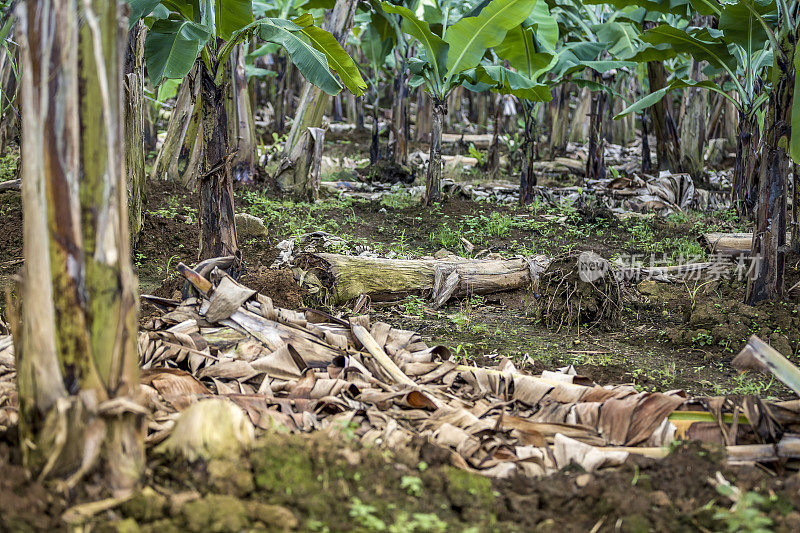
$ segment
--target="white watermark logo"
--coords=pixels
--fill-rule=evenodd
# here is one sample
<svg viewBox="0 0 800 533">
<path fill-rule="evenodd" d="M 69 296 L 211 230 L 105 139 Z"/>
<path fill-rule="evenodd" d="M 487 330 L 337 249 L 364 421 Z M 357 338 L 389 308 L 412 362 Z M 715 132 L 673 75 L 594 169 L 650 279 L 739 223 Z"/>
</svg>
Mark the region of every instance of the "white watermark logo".
<svg viewBox="0 0 800 533">
<path fill-rule="evenodd" d="M 584 251 L 579 255 L 577 263 L 578 274 L 581 281 L 591 283 L 603 277 L 606 273 L 610 266 L 609 262 L 594 252 L 588 252 Z"/>
</svg>

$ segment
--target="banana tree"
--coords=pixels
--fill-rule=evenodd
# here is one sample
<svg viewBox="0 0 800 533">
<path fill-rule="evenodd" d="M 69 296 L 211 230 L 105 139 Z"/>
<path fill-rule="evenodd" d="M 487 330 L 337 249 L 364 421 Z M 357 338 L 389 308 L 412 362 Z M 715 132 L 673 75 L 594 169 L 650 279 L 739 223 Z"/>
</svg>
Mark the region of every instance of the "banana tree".
<svg viewBox="0 0 800 533">
<path fill-rule="evenodd" d="M 15 39 L 19 44 L 22 70 L 20 98 L 26 118 L 22 126 L 22 180 L 24 276 L 19 293 L 20 319 L 13 326 L 19 398 L 19 432 L 24 463 L 34 478 L 59 478 L 63 489 L 71 491 L 88 475 L 99 481 L 101 491 L 118 497 L 134 489 L 145 467 L 144 440 L 146 409 L 141 405 L 137 341 L 138 286 L 132 266 L 126 209 L 122 54 L 126 27 L 126 6 L 115 0 L 32 0 L 17 3 L 18 24 Z"/>
<path fill-rule="evenodd" d="M 557 61 L 557 54 L 555 50 L 559 35 L 558 25 L 545 2 L 537 2 L 529 15 L 522 23 L 508 31 L 503 41 L 493 49 L 499 59 L 507 63 L 514 71 L 510 70 L 502 65 L 479 65 L 468 78 L 475 84 L 469 87 L 474 90 L 478 90 L 484 86 L 499 94 L 512 94 L 521 100 L 524 123 L 523 141 L 521 146 L 523 161 L 523 166 L 520 179 L 520 202 L 526 204 L 533 201 L 533 186 L 537 183 L 533 168 L 535 144 L 535 102 L 548 102 L 552 99 L 551 88 L 548 82 L 548 74 Z M 495 128 L 495 138 L 498 132 Z"/>
<path fill-rule="evenodd" d="M 478 66 L 487 50 L 499 45 L 503 42 L 508 31 L 520 25 L 531 13 L 538 0 L 492 0 L 483 7 L 462 17 L 450 26 L 448 16 L 443 21 L 440 34 L 433 33 L 430 25 L 407 7 L 394 5 L 387 2 L 381 4 L 384 11 L 402 16 L 402 31 L 418 42 L 422 56 L 409 59 L 409 66 L 413 75 L 411 84 L 423 85 L 432 98 L 432 111 L 429 164 L 426 177 L 425 206 L 438 201 L 441 196 L 441 179 L 442 173 L 441 140 L 443 118 L 447 111 L 447 97 L 454 88 L 462 84 L 465 72 Z"/>
<path fill-rule="evenodd" d="M 718 29 L 694 27 L 684 24 L 661 24 L 645 31 L 639 37 L 643 47 L 633 59 L 641 61 L 667 60 L 682 54 L 692 57 L 694 63 L 705 60 L 709 65 L 705 72 L 717 75 L 721 81 L 700 80 L 678 76 L 652 92 L 620 113 L 618 117 L 658 104 L 672 91 L 679 89 L 714 91 L 730 101 L 738 116 L 737 145 L 732 200 L 742 214 L 751 213 L 756 200 L 755 166 L 759 140 L 758 117 L 769 97 L 759 80 L 773 61 L 772 26 L 768 21 L 774 18 L 777 9 L 775 1 L 756 2 L 752 0 L 746 0 L 733 4 L 725 4 L 714 1 L 703 2 L 702 15 L 709 12 L 718 19 Z"/>
<path fill-rule="evenodd" d="M 751 258 L 758 263 L 750 269 L 747 289 L 746 302 L 751 305 L 766 299 L 780 299 L 784 292 L 784 270 L 786 251 L 786 199 L 788 180 L 792 159 L 796 165 L 800 160 L 800 94 L 800 49 L 798 45 L 800 37 L 800 5 L 796 1 L 789 3 L 780 0 L 777 11 L 777 24 L 773 32 L 769 34 L 774 58 L 771 74 L 771 87 L 765 121 L 760 166 L 758 172 L 758 199 L 755 211 Z M 799 195 L 795 190 L 795 203 Z"/>
<path fill-rule="evenodd" d="M 202 134 L 199 180 L 200 258 L 240 255 L 236 235 L 230 162 L 232 158 L 228 135 L 228 118 L 225 105 L 226 66 L 232 53 L 239 44 L 255 38 L 282 46 L 304 77 L 329 95 L 338 93 L 343 87 L 333 73 L 339 74 L 343 84 L 356 89 L 362 81 L 352 60 L 331 34 L 315 26 L 312 15 L 306 14 L 291 20 L 266 17 L 254 20 L 251 0 L 192 0 L 128 0 L 142 18 L 153 14 L 145 45 L 148 73 L 155 86 L 166 78 L 185 78 L 196 64 L 197 74 L 191 83 L 198 87 L 195 110 L 196 121 Z"/>
<path fill-rule="evenodd" d="M 372 124 L 370 154 L 370 164 L 375 164 L 380 157 L 379 134 L 379 115 L 380 99 L 379 84 L 381 73 L 394 44 L 393 38 L 383 37 L 375 25 L 370 22 L 360 34 L 360 44 L 361 50 L 367 60 L 367 74 L 365 78 L 369 86 L 369 92 L 372 103 Z"/>
<path fill-rule="evenodd" d="M 322 140 L 319 136 L 324 113 L 331 94 L 309 78 L 304 85 L 291 128 L 286 141 L 280 166 L 274 178 L 278 185 L 285 193 L 296 198 L 316 200 L 319 186 L 318 175 L 310 174 L 310 168 L 319 168 Z M 356 0 L 336 0 L 334 7 L 328 14 L 323 26 L 326 30 L 315 29 L 327 36 L 324 43 L 318 41 L 322 49 L 326 50 L 328 46 L 338 48 L 344 53 L 345 61 L 336 65 L 336 57 L 330 58 L 345 85 L 355 95 L 360 96 L 367 87 L 356 66 L 342 48 L 351 32 L 358 3 Z M 314 31 L 309 37 L 313 41 L 323 35 Z"/>
</svg>

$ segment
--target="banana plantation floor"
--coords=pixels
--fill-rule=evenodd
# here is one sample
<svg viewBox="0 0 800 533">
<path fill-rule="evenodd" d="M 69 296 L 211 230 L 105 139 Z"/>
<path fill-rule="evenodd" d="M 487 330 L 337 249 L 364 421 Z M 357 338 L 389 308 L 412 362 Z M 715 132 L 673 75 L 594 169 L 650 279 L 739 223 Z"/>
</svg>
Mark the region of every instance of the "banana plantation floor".
<svg viewBox="0 0 800 533">
<path fill-rule="evenodd" d="M 390 531 L 394 532 L 483 531 L 728 531 L 759 524 L 777 531 L 800 531 L 800 478 L 796 473 L 727 465 L 719 448 L 708 445 L 682 445 L 664 460 L 633 458 L 622 466 L 588 474 L 576 467 L 545 479 L 515 478 L 497 481 L 454 469 L 444 451 L 422 441 L 391 452 L 361 446 L 344 430 L 333 435 L 265 435 L 244 458 L 182 465 L 151 452 L 144 490 L 132 500 L 89 519 L 96 531 Z M 692 395 L 754 395 L 777 399 L 792 398 L 790 391 L 768 376 L 738 375 L 729 364 L 751 333 L 757 334 L 796 363 L 800 361 L 800 295 L 791 293 L 785 303 L 743 306 L 744 284 L 736 280 L 668 284 L 645 281 L 625 289 L 622 325 L 614 328 L 549 329 L 535 319 L 536 297 L 528 290 L 454 300 L 437 311 L 418 295 L 371 307 L 372 319 L 419 332 L 428 345 L 446 344 L 462 363 L 491 366 L 506 356 L 521 370 L 536 373 L 569 365 L 598 384 L 631 384 L 643 391 L 685 390 Z M 445 249 L 458 255 L 561 256 L 591 249 L 606 258 L 624 260 L 633 254 L 678 262 L 681 257 L 700 262 L 709 255 L 698 239 L 703 233 L 746 231 L 728 211 L 677 214 L 664 218 L 632 218 L 622 221 L 596 206 L 522 208 L 455 198 L 426 210 L 400 191 L 375 201 L 327 198 L 314 205 L 281 201 L 253 186 L 237 189 L 238 211 L 263 219 L 267 230 L 241 228 L 240 242 L 248 272 L 239 281 L 288 308 L 323 305 L 318 296 L 298 287 L 291 269 L 269 269 L 279 257 L 279 242 L 319 230 L 339 238 L 338 251 L 400 257 L 425 257 Z M 150 183 L 147 219 L 134 254 L 142 292 L 169 298 L 182 289 L 184 279 L 173 273 L 178 262 L 194 263 L 198 242 L 196 198 L 174 184 Z M 57 530 L 68 507 L 96 495 L 55 492 L 24 477 L 13 433 L 0 435 L 0 531 Z M 0 286 L 10 290 L 22 256 L 20 194 L 14 191 L 0 193 Z M 798 282 L 798 256 L 787 260 L 787 288 Z M 726 490 L 727 481 L 736 485 L 738 505 Z M 143 321 L 156 312 L 144 304 Z M 350 308 L 332 308 L 333 313 L 348 313 Z"/>
<path fill-rule="evenodd" d="M 800 362 L 800 291 L 791 294 L 785 303 L 763 303 L 753 309 L 742 304 L 746 284 L 733 278 L 708 283 L 704 280 L 673 284 L 644 281 L 625 290 L 622 327 L 611 329 L 596 327 L 552 331 L 535 319 L 536 297 L 528 290 L 455 300 L 436 311 L 423 299 L 413 295 L 393 304 L 376 304 L 370 311 L 379 320 L 420 332 L 429 344 L 445 344 L 463 363 L 496 363 L 499 358 L 510 357 L 519 368 L 536 373 L 572 364 L 582 374 L 598 383 L 630 383 L 646 391 L 684 389 L 691 394 L 750 394 L 779 398 L 792 397 L 787 388 L 770 377 L 738 374 L 729 364 L 751 334 L 756 334 L 795 362 Z M 248 271 L 241 283 L 273 298 L 277 305 L 295 309 L 303 304 L 320 307 L 323 302 L 298 287 L 290 269 L 270 269 L 278 256 L 277 244 L 288 238 L 320 230 L 342 239 L 343 252 L 373 251 L 384 256 L 421 257 L 446 249 L 458 255 L 471 256 L 489 251 L 504 256 L 545 254 L 550 257 L 590 250 L 610 259 L 636 256 L 647 263 L 651 254 L 658 260 L 677 263 L 681 257 L 700 262 L 710 255 L 698 241 L 702 233 L 744 231 L 729 211 L 672 215 L 666 218 L 620 220 L 593 207 L 563 209 L 508 206 L 455 198 L 428 211 L 402 193 L 386 195 L 380 201 L 325 199 L 314 205 L 281 201 L 251 188 L 238 190 L 239 210 L 265 220 L 267 235 L 239 236 Z M 135 254 L 142 292 L 172 298 L 185 281 L 174 273 L 177 262 L 195 263 L 198 238 L 194 197 L 178 187 L 167 184 L 154 184 L 149 195 L 148 217 Z M 787 288 L 800 280 L 797 255 L 787 259 Z M 462 238 L 475 246 L 471 254 L 467 253 Z M 19 257 L 21 251 L 11 250 L 7 258 Z M 0 218 L 4 225 L 13 212 Z M 347 308 L 333 310 L 348 313 Z"/>
</svg>

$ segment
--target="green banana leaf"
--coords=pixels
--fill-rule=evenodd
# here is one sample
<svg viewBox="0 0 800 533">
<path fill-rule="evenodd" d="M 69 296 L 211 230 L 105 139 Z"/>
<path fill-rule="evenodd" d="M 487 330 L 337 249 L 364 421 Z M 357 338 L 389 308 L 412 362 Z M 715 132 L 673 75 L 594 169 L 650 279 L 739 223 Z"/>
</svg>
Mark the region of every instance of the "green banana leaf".
<svg viewBox="0 0 800 533">
<path fill-rule="evenodd" d="M 278 44 L 286 50 L 294 64 L 308 81 L 321 89 L 328 94 L 333 95 L 338 94 L 342 87 L 333 74 L 329 66 L 326 54 L 318 50 L 310 43 L 300 38 L 303 31 L 308 29 L 277 19 L 262 19 L 256 22 L 256 32 L 262 40 Z M 359 74 L 360 83 L 365 85 Z M 353 83 L 353 79 L 344 84 Z"/>
<path fill-rule="evenodd" d="M 775 0 L 766 0 L 763 4 L 757 0 L 742 0 L 736 3 L 724 5 L 719 20 L 719 28 L 723 33 L 725 41 L 736 44 L 745 50 L 749 56 L 762 49 L 769 38 L 765 29 L 756 15 L 764 15 L 776 10 Z"/>
<path fill-rule="evenodd" d="M 718 84 L 707 80 L 702 81 L 684 80 L 678 79 L 671 82 L 665 87 L 649 94 L 624 109 L 613 118 L 618 119 L 632 113 L 637 113 L 657 103 L 670 92 L 676 89 L 691 87 L 699 87 L 714 91 L 719 93 L 726 97 L 730 98 Z M 734 100 L 731 100 L 738 106 L 738 103 Z"/>
<path fill-rule="evenodd" d="M 149 15 L 160 4 L 161 0 L 126 0 L 130 7 L 129 22 L 129 29 L 134 27 L 139 20 Z"/>
<path fill-rule="evenodd" d="M 512 67 L 530 79 L 535 79 L 544 72 L 548 70 L 558 61 L 554 50 L 559 36 L 556 18 L 550 15 L 546 2 L 542 1 L 536 3 L 532 12 L 524 22 L 508 31 L 502 43 L 493 49 L 499 58 L 507 60 Z"/>
<path fill-rule="evenodd" d="M 522 27 L 529 27 L 534 31 L 538 43 L 546 48 L 554 50 L 557 44 L 559 36 L 558 20 L 551 14 L 548 5 L 544 0 L 536 3 L 530 14 L 522 24 Z"/>
<path fill-rule="evenodd" d="M 360 96 L 367 87 L 367 85 L 354 62 L 332 34 L 322 29 L 315 26 L 307 26 L 300 31 L 308 38 L 312 46 L 326 55 L 329 67 L 338 74 L 342 82 L 348 90 L 356 96 Z"/>
<path fill-rule="evenodd" d="M 729 50 L 726 44 L 718 40 L 714 40 L 707 28 L 691 34 L 667 24 L 662 24 L 642 33 L 639 38 L 644 42 L 656 45 L 669 45 L 675 52 L 689 54 L 696 60 L 700 61 L 704 60 L 716 65 L 723 66 L 730 70 L 735 72 L 737 64 L 737 59 Z"/>
<path fill-rule="evenodd" d="M 548 85 L 534 82 L 528 78 L 502 66 L 496 65 L 480 65 L 474 69 L 474 80 L 478 83 L 490 86 L 492 91 L 501 94 L 510 94 L 529 101 L 542 101 L 546 102 L 551 100 L 552 96 Z"/>
<path fill-rule="evenodd" d="M 446 29 L 444 39 L 450 47 L 447 57 L 447 77 L 444 85 L 447 89 L 457 77 L 459 73 L 477 66 L 488 49 L 501 44 L 509 30 L 522 23 L 532 12 L 537 0 L 493 0 L 475 17 L 465 17 Z"/>
<path fill-rule="evenodd" d="M 385 12 L 399 15 L 403 18 L 402 27 L 402 31 L 416 38 L 422 45 L 423 51 L 428 61 L 432 66 L 432 70 L 436 79 L 440 82 L 444 80 L 444 76 L 447 70 L 448 44 L 438 36 L 432 32 L 427 22 L 419 20 L 413 12 L 404 6 L 397 6 L 384 1 L 381 6 Z"/>
<path fill-rule="evenodd" d="M 148 31 L 145 43 L 145 53 L 147 69 L 152 83 L 157 86 L 165 78 L 183 78 L 188 74 L 203 47 L 211 35 L 206 28 L 192 21 L 182 20 L 163 19 L 154 21 L 152 28 Z"/>
<path fill-rule="evenodd" d="M 638 47 L 636 41 L 638 32 L 631 23 L 607 22 L 590 27 L 594 31 L 599 41 L 608 43 L 607 51 L 612 57 L 620 59 L 628 59 L 632 57 L 637 53 Z"/>
<path fill-rule="evenodd" d="M 226 41 L 230 39 L 235 32 L 248 25 L 253 21 L 253 9 L 251 0 L 214 0 L 214 18 L 217 36 Z"/>
<path fill-rule="evenodd" d="M 379 29 L 370 24 L 362 34 L 360 40 L 362 50 L 373 71 L 378 71 L 384 65 L 387 55 L 391 52 L 393 44 L 392 40 L 388 38 L 382 39 Z"/>
</svg>

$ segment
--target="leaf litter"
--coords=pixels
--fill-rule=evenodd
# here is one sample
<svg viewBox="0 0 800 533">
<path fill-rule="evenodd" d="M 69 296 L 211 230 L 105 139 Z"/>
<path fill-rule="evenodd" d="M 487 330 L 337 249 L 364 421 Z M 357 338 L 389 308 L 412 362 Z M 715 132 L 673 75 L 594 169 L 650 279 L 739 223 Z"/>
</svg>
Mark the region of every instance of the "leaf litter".
<svg viewBox="0 0 800 533">
<path fill-rule="evenodd" d="M 372 320 L 368 316 L 338 317 L 312 309 L 290 310 L 274 306 L 271 299 L 243 286 L 216 268 L 205 277 L 183 266 L 184 275 L 196 285 L 193 296 L 180 300 L 143 296 L 163 312 L 146 324 L 140 335 L 143 398 L 149 410 L 147 442 L 162 452 L 213 462 L 253 447 L 253 436 L 280 433 L 342 435 L 342 430 L 366 449 L 424 447 L 442 463 L 495 479 L 494 483 L 513 488 L 513 497 L 504 494 L 500 516 L 508 519 L 520 501 L 549 494 L 536 479 L 555 474 L 556 484 L 580 489 L 587 484 L 582 476 L 561 477 L 570 469 L 615 479 L 639 465 L 669 464 L 677 459 L 661 460 L 672 441 L 700 439 L 721 452 L 730 465 L 770 462 L 783 465 L 798 455 L 799 401 L 770 402 L 757 398 L 689 398 L 681 391 L 643 393 L 628 385 L 596 385 L 568 368 L 535 376 L 519 371 L 509 359 L 501 359 L 494 367 L 472 367 L 456 363 L 445 346 L 428 346 L 417 333 Z M 8 336 L 0 339 L 0 429 L 7 430 L 17 423 L 13 350 Z M 532 516 L 549 523 L 542 511 Z"/>
</svg>

